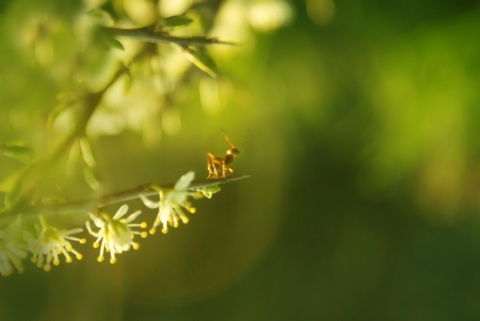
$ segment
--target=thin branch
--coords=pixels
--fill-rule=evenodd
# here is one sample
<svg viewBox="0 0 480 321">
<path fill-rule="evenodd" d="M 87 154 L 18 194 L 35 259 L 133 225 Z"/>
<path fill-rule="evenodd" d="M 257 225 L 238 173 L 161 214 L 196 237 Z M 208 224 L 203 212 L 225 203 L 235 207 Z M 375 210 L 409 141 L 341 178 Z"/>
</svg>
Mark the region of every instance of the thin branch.
<svg viewBox="0 0 480 321">
<path fill-rule="evenodd" d="M 155 28 L 151 26 L 147 27 L 130 29 L 113 28 L 109 27 L 104 27 L 104 29 L 112 35 L 117 36 L 126 37 L 153 43 L 173 43 L 183 47 L 191 45 L 209 45 L 213 44 L 234 45 L 238 45 L 232 42 L 221 41 L 215 38 L 201 37 L 179 37 L 168 35 L 169 34 L 155 32 Z"/>
<path fill-rule="evenodd" d="M 152 187 L 163 189 L 172 189 L 176 183 L 157 185 L 147 183 L 131 189 L 118 192 L 111 194 L 103 195 L 99 197 L 83 200 L 69 201 L 64 203 L 52 204 L 37 204 L 13 211 L 8 211 L 0 214 L 0 226 L 11 221 L 20 213 L 24 219 L 41 214 L 44 216 L 48 216 L 86 213 L 95 209 L 103 207 L 112 204 L 124 202 L 139 198 L 140 194 L 147 196 L 158 195 L 158 191 Z M 205 180 L 194 180 L 188 187 L 189 190 L 196 190 L 216 185 L 225 184 L 250 177 L 248 174 L 240 176 L 217 179 Z"/>
<path fill-rule="evenodd" d="M 68 151 L 70 146 L 74 143 L 77 138 L 85 135 L 85 129 L 90 119 L 97 108 L 99 106 L 104 94 L 118 79 L 122 75 L 129 69 L 121 65 L 109 82 L 102 90 L 96 93 L 90 93 L 85 96 L 85 104 L 81 114 L 78 116 L 79 121 L 75 125 L 74 129 L 65 137 L 63 141 L 44 158 L 39 159 L 32 163 L 21 172 L 17 181 L 18 186 L 21 186 L 22 190 L 12 207 L 6 211 L 16 211 L 21 208 L 24 201 L 27 198 L 32 194 L 42 173 L 45 172 L 54 165 L 61 156 Z"/>
</svg>

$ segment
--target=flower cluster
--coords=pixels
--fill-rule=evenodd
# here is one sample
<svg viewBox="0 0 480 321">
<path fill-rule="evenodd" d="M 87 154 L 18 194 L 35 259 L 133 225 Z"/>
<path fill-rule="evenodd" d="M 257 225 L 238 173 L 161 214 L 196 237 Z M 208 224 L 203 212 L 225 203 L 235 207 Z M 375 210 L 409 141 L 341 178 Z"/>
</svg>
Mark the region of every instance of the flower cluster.
<svg viewBox="0 0 480 321">
<path fill-rule="evenodd" d="M 0 229 L 0 274 L 4 276 L 10 275 L 16 270 L 20 273 L 24 271 L 23 262 L 30 254 L 32 263 L 46 271 L 50 271 L 53 266 L 58 266 L 64 257 L 65 263 L 72 263 L 74 258 L 80 260 L 84 257 L 71 243 L 85 244 L 87 239 L 75 236 L 83 232 L 84 228 L 60 229 L 48 223 L 43 215 L 39 215 L 37 220 L 28 229 L 27 222 L 22 222 L 19 217 L 3 229 Z M 135 222 L 141 214 L 140 209 L 128 215 L 129 208 L 126 204 L 121 206 L 113 216 L 102 211 L 88 213 L 90 219 L 85 223 L 87 232 L 96 238 L 93 243 L 93 248 L 99 248 L 99 255 L 97 261 L 101 262 L 105 260 L 105 255 L 109 254 L 109 262 L 113 264 L 117 261 L 117 255 L 132 249 L 139 249 L 139 244 L 133 239 L 137 236 L 144 238 L 148 236 L 146 222 Z M 186 213 L 195 213 L 195 208 L 189 203 L 189 198 L 210 197 L 219 190 L 218 186 L 205 187 L 194 191 L 190 186 L 194 178 L 194 172 L 189 172 L 184 175 L 171 187 L 165 187 L 151 186 L 151 190 L 158 192 L 159 200 L 154 201 L 141 194 L 137 194 L 148 208 L 158 208 L 158 212 L 149 230 L 150 234 L 155 234 L 157 227 L 161 225 L 161 231 L 167 234 L 169 226 L 177 228 L 180 222 L 187 224 L 189 219 Z M 25 232 L 26 228 L 32 232 Z"/>
<path fill-rule="evenodd" d="M 119 254 L 130 249 L 130 248 L 137 249 L 139 248 L 139 244 L 133 241 L 134 235 L 139 235 L 144 238 L 147 236 L 147 232 L 135 230 L 138 228 L 146 228 L 146 222 L 136 223 L 132 223 L 141 213 L 141 211 L 137 211 L 125 217 L 128 211 L 128 205 L 122 205 L 113 217 L 106 213 L 98 214 L 89 214 L 94 224 L 99 229 L 96 232 L 91 229 L 90 221 L 87 221 L 86 226 L 90 234 L 97 238 L 93 245 L 96 248 L 100 247 L 100 253 L 97 260 L 101 263 L 104 259 L 104 252 L 110 252 L 110 263 L 115 263 L 116 259 L 115 254 Z"/>
<path fill-rule="evenodd" d="M 152 201 L 143 195 L 140 196 L 145 206 L 152 209 L 157 208 L 159 209 L 158 213 L 151 229 L 149 230 L 150 234 L 155 234 L 157 226 L 162 225 L 162 233 L 168 233 L 168 225 L 176 228 L 179 226 L 179 220 L 186 225 L 190 220 L 183 210 L 184 209 L 193 215 L 197 211 L 188 201 L 188 197 L 192 196 L 197 198 L 202 196 L 197 192 L 192 192 L 187 189 L 191 183 L 194 177 L 194 172 L 190 171 L 179 179 L 175 185 L 174 188 L 166 191 L 162 190 L 159 191 L 159 202 Z"/>
<path fill-rule="evenodd" d="M 90 221 L 85 224 L 90 234 L 97 238 L 93 245 L 96 248 L 100 248 L 100 253 L 98 257 L 99 262 L 104 261 L 105 252 L 110 253 L 110 263 L 116 263 L 116 254 L 120 254 L 131 249 L 139 249 L 139 244 L 133 240 L 135 235 L 139 235 L 143 238 L 147 237 L 147 232 L 142 230 L 147 227 L 147 222 L 136 223 L 132 222 L 141 214 L 141 211 L 137 211 L 125 217 L 128 211 L 128 205 L 123 205 L 113 217 L 106 213 L 96 214 L 90 213 L 91 222 L 98 228 L 97 232 L 93 230 Z M 158 213 L 149 232 L 154 235 L 157 227 L 162 224 L 162 233 L 168 233 L 168 226 L 178 227 L 180 221 L 185 224 L 190 220 L 183 210 L 184 209 L 190 213 L 195 213 L 195 209 L 188 200 L 189 197 L 202 197 L 202 193 L 211 196 L 211 192 L 207 191 L 201 193 L 188 190 L 189 187 L 194 177 L 194 172 L 191 171 L 181 177 L 176 183 L 173 188 L 167 189 L 157 188 L 160 200 L 156 202 L 151 200 L 144 195 L 139 195 L 146 207 L 159 209 Z"/>
<path fill-rule="evenodd" d="M 86 243 L 86 239 L 71 236 L 82 232 L 83 228 L 76 228 L 69 230 L 60 230 L 47 224 L 44 218 L 39 216 L 40 225 L 37 229 L 37 236 L 35 239 L 31 234 L 26 234 L 25 238 L 29 245 L 30 250 L 33 254 L 31 261 L 37 265 L 37 267 L 42 268 L 46 271 L 51 270 L 51 264 L 58 266 L 60 263 L 60 255 L 64 255 L 66 263 L 71 263 L 73 260 L 71 254 L 73 254 L 78 260 L 82 260 L 82 255 L 74 249 L 70 241 L 74 241 L 82 244 Z"/>
<path fill-rule="evenodd" d="M 21 236 L 21 229 L 20 220 L 18 219 L 8 225 L 4 230 L 0 230 L 0 274 L 3 276 L 11 275 L 15 269 L 21 274 L 24 270 L 22 262 L 27 256 L 27 246 Z"/>
</svg>

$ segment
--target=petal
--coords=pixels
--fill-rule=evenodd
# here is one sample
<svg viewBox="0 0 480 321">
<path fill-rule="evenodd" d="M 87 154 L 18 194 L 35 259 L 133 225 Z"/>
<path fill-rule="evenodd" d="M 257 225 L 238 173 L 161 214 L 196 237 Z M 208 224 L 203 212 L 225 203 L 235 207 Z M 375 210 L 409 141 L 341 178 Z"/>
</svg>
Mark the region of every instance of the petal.
<svg viewBox="0 0 480 321">
<path fill-rule="evenodd" d="M 125 215 L 128 211 L 128 205 L 125 204 L 121 206 L 116 213 L 113 218 L 115 220 L 117 220 Z"/>
<path fill-rule="evenodd" d="M 146 207 L 153 209 L 158 208 L 159 206 L 159 202 L 156 202 L 151 200 L 144 195 L 140 194 L 139 196 Z"/>
<path fill-rule="evenodd" d="M 195 174 L 193 171 L 189 171 L 189 172 L 183 175 L 177 182 L 174 187 L 174 190 L 185 190 L 190 184 L 194 178 Z"/>
<path fill-rule="evenodd" d="M 129 215 L 125 221 L 126 225 L 127 224 L 131 222 L 137 218 L 141 213 L 140 209 L 139 211 L 138 209 L 137 211 Z"/>
<path fill-rule="evenodd" d="M 89 213 L 89 215 L 91 219 L 95 225 L 96 227 L 101 228 L 105 225 L 104 221 L 95 215 L 91 213 Z M 87 222 L 88 224 L 88 221 Z"/>
<path fill-rule="evenodd" d="M 64 235 L 67 236 L 83 232 L 83 228 L 73 228 L 75 229 L 71 229 L 67 231 L 65 231 Z"/>
</svg>

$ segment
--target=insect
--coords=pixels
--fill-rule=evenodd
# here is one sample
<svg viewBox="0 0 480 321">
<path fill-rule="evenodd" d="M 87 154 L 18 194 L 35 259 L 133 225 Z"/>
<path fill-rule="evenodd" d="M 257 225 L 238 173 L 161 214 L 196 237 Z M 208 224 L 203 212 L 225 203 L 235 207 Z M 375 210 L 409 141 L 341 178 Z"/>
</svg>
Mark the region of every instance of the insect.
<svg viewBox="0 0 480 321">
<path fill-rule="evenodd" d="M 233 173 L 234 171 L 230 165 L 233 161 L 235 157 L 239 154 L 239 151 L 230 140 L 224 131 L 222 130 L 225 136 L 227 142 L 231 148 L 226 151 L 225 157 L 216 157 L 213 153 L 209 152 L 207 154 L 207 164 L 208 174 L 207 179 L 213 179 L 224 178 Z"/>
</svg>

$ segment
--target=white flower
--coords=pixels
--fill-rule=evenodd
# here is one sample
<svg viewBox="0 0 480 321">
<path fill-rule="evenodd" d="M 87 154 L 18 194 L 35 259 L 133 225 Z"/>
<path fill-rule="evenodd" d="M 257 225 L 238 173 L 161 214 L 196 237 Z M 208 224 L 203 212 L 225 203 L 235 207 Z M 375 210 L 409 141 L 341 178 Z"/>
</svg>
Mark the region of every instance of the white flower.
<svg viewBox="0 0 480 321">
<path fill-rule="evenodd" d="M 254 3 L 249 9 L 249 21 L 252 27 L 256 30 L 262 31 L 266 32 L 275 30 L 282 26 L 287 25 L 293 18 L 293 11 L 291 6 L 286 2 L 282 0 L 272 0 L 259 2 Z"/>
<path fill-rule="evenodd" d="M 24 270 L 22 262 L 27 256 L 27 250 L 28 248 L 21 236 L 21 228 L 19 220 L 15 220 L 4 229 L 0 231 L 0 274 L 3 276 L 11 275 L 15 269 L 21 274 Z"/>
<path fill-rule="evenodd" d="M 148 234 L 144 231 L 136 231 L 132 228 L 146 228 L 146 222 L 136 223 L 130 223 L 134 220 L 141 214 L 141 211 L 137 211 L 129 215 L 125 219 L 124 217 L 128 211 L 128 205 L 122 205 L 113 217 L 105 213 L 97 215 L 89 214 L 95 226 L 100 229 L 96 232 L 93 231 L 90 224 L 90 221 L 87 221 L 86 226 L 90 234 L 97 238 L 93 245 L 96 248 L 100 247 L 100 253 L 98 259 L 99 263 L 103 261 L 105 251 L 110 253 L 110 263 L 115 263 L 116 259 L 115 254 L 119 254 L 130 249 L 130 248 L 137 249 L 139 248 L 139 244 L 133 241 L 134 235 L 139 235 L 144 239 Z"/>
<path fill-rule="evenodd" d="M 173 189 L 159 191 L 159 201 L 157 202 L 153 201 L 142 195 L 140 197 L 145 205 L 150 208 L 158 208 L 159 210 L 150 232 L 152 234 L 156 233 L 156 228 L 162 223 L 162 233 L 168 233 L 168 226 L 178 227 L 181 220 L 185 225 L 190 220 L 184 212 L 182 208 L 186 209 L 190 213 L 194 214 L 196 210 L 188 201 L 188 197 L 193 196 L 198 197 L 199 193 L 187 190 L 194 177 L 194 172 L 190 171 L 178 180 Z"/>
<path fill-rule="evenodd" d="M 26 234 L 25 237 L 29 244 L 31 252 L 33 253 L 32 262 L 36 263 L 37 267 L 42 268 L 46 271 L 50 271 L 52 262 L 57 267 L 60 263 L 60 255 L 64 255 L 66 263 L 71 263 L 73 260 L 71 254 L 72 254 L 79 260 L 81 260 L 83 256 L 77 251 L 73 247 L 70 241 L 74 241 L 83 244 L 87 241 L 83 238 L 79 238 L 71 235 L 83 232 L 83 228 L 76 228 L 68 230 L 60 230 L 47 224 L 44 218 L 41 215 L 39 218 L 41 226 L 37 228 L 38 232 L 37 238 L 33 238 L 30 234 Z"/>
</svg>

